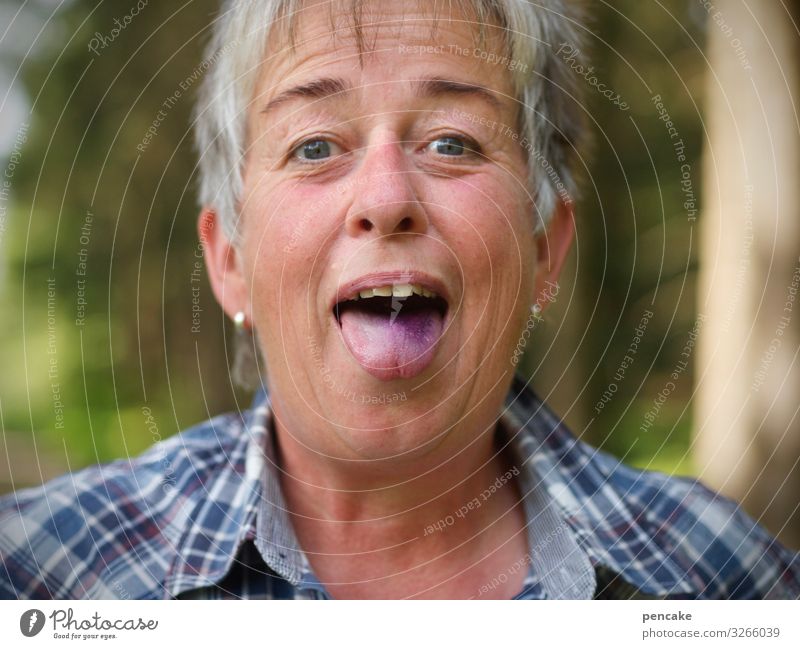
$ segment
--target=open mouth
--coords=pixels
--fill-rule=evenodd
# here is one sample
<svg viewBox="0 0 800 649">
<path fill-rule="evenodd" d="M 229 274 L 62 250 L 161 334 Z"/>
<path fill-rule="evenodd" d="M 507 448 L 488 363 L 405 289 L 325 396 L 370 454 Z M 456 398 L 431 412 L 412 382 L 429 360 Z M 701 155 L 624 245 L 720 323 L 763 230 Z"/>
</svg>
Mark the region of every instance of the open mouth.
<svg viewBox="0 0 800 649">
<path fill-rule="evenodd" d="M 421 284 L 395 283 L 354 290 L 349 298 L 337 302 L 333 308 L 333 314 L 341 330 L 344 341 L 352 355 L 366 371 L 379 379 L 410 378 L 420 373 L 430 364 L 443 331 L 448 308 L 447 300 L 430 288 Z"/>
<path fill-rule="evenodd" d="M 434 292 L 416 284 L 397 284 L 362 290 L 352 298 L 338 302 L 334 307 L 334 314 L 340 326 L 342 314 L 352 310 L 362 311 L 387 317 L 391 325 L 401 314 L 405 316 L 431 310 L 438 312 L 443 319 L 447 311 L 447 302 Z"/>
</svg>

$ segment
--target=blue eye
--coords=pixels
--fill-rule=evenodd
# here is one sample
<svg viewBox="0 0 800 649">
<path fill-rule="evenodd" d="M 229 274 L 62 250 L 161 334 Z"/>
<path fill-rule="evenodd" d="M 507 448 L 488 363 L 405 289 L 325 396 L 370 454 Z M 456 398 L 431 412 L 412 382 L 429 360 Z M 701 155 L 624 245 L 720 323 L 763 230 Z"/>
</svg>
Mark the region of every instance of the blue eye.
<svg viewBox="0 0 800 649">
<path fill-rule="evenodd" d="M 292 155 L 302 160 L 313 161 L 325 159 L 331 157 L 331 143 L 322 139 L 313 139 L 304 142 L 293 150 Z"/>
<path fill-rule="evenodd" d="M 447 156 L 459 156 L 463 155 L 466 148 L 469 152 L 469 148 L 462 139 L 450 136 L 438 138 L 428 146 L 434 146 L 437 154 Z"/>
</svg>

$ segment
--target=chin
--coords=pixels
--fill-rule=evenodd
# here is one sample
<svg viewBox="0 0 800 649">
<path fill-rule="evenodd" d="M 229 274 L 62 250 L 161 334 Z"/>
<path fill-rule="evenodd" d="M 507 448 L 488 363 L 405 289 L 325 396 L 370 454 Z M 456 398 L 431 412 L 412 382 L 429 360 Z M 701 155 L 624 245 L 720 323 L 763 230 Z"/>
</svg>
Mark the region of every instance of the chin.
<svg viewBox="0 0 800 649">
<path fill-rule="evenodd" d="M 381 462 L 381 470 L 394 464 L 400 467 L 416 462 L 434 452 L 443 442 L 448 433 L 446 426 L 440 426 L 423 418 L 410 422 L 399 412 L 395 422 L 389 415 L 376 418 L 375 427 L 370 430 L 356 430 L 339 426 L 336 431 L 342 440 L 358 459 Z"/>
</svg>

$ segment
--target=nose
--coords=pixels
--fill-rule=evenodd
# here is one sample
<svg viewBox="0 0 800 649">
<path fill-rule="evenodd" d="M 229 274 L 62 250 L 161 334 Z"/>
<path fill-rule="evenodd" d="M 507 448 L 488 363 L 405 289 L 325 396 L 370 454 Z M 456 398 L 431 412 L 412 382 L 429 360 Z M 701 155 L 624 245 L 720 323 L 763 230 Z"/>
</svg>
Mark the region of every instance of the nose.
<svg viewBox="0 0 800 649">
<path fill-rule="evenodd" d="M 353 188 L 354 198 L 348 212 L 346 227 L 348 234 L 355 237 L 370 233 L 375 237 L 401 233 L 422 233 L 428 229 L 428 217 L 416 194 L 414 186 L 420 172 L 409 166 L 402 142 L 385 137 L 382 142 L 369 146 L 360 164 Z"/>
</svg>

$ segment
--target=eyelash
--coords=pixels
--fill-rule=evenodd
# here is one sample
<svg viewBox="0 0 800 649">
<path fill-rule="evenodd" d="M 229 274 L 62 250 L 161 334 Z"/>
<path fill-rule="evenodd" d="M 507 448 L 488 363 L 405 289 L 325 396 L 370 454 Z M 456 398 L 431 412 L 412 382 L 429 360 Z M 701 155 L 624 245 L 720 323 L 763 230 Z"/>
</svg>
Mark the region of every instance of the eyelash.
<svg viewBox="0 0 800 649">
<path fill-rule="evenodd" d="M 446 133 L 437 136 L 426 144 L 426 148 L 430 147 L 435 141 L 446 139 L 455 139 L 463 141 L 464 155 L 462 156 L 447 156 L 443 154 L 437 154 L 442 158 L 458 158 L 479 156 L 482 154 L 482 150 L 479 144 L 474 139 L 459 133 Z"/>
<path fill-rule="evenodd" d="M 477 156 L 482 156 L 482 150 L 479 144 L 473 139 L 460 133 L 454 132 L 448 132 L 436 136 L 425 144 L 424 149 L 428 149 L 435 141 L 451 138 L 463 141 L 464 154 L 461 156 L 450 156 L 434 153 L 440 159 L 454 159 L 473 158 Z M 339 146 L 333 139 L 325 135 L 314 135 L 316 136 L 307 137 L 297 143 L 292 145 L 288 154 L 288 160 L 293 161 L 306 166 L 321 166 L 334 160 L 342 154 L 338 154 L 315 161 L 299 157 L 296 153 L 307 144 L 319 141 L 326 142 L 335 146 Z"/>
</svg>

